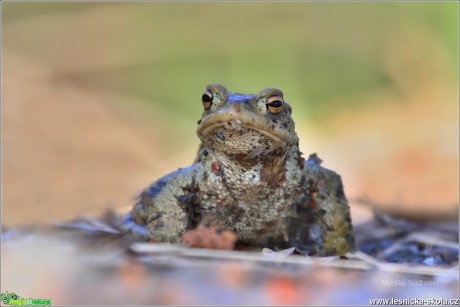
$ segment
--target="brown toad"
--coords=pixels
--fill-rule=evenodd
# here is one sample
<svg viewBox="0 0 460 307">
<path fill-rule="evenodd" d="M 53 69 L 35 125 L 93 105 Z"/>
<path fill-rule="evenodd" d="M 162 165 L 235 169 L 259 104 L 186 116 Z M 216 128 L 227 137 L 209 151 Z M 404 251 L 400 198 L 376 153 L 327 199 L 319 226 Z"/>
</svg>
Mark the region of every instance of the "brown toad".
<svg viewBox="0 0 460 307">
<path fill-rule="evenodd" d="M 284 100 L 282 90 L 268 87 L 255 95 L 232 93 L 220 84 L 210 84 L 202 96 L 204 111 L 197 130 L 201 143 L 196 161 L 192 166 L 178 170 L 158 180 L 143 191 L 138 202 L 125 220 L 124 228 L 139 239 L 152 239 L 156 242 L 178 242 L 182 233 L 196 227 L 204 221 L 226 230 L 233 230 L 238 236 L 238 242 L 245 245 L 283 248 L 294 246 L 301 252 L 311 255 L 342 255 L 354 249 L 352 230 L 349 209 L 340 178 L 337 174 L 320 166 L 320 161 L 314 154 L 305 162 L 300 151 L 289 104 Z"/>
</svg>

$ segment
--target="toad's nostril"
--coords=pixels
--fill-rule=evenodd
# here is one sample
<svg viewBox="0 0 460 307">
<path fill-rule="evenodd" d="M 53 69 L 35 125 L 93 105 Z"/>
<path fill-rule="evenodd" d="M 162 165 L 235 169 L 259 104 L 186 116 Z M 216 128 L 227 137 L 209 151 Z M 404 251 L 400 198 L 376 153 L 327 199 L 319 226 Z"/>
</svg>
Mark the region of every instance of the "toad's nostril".
<svg viewBox="0 0 460 307">
<path fill-rule="evenodd" d="M 248 112 L 253 112 L 253 107 L 251 102 L 250 99 L 244 99 L 240 100 L 232 102 L 231 109 L 233 113 Z"/>
<path fill-rule="evenodd" d="M 231 110 L 236 113 L 239 113 L 241 108 L 241 102 L 239 101 L 235 101 L 237 102 L 233 102 L 231 106 Z"/>
</svg>

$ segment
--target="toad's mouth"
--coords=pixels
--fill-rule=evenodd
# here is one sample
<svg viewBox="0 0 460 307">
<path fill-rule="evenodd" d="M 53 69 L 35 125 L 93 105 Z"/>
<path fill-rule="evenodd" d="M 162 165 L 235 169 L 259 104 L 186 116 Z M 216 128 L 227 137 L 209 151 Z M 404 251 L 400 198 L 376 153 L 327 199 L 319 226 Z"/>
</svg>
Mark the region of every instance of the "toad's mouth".
<svg viewBox="0 0 460 307">
<path fill-rule="evenodd" d="M 229 155 L 243 155 L 244 160 L 251 160 L 256 158 L 281 149 L 286 149 L 288 146 L 288 140 L 286 136 L 282 135 L 282 131 L 277 131 L 274 129 L 265 129 L 266 125 L 261 124 L 257 125 L 258 121 L 244 122 L 239 119 L 234 119 L 227 121 L 213 121 L 212 123 L 202 122 L 198 128 L 197 133 L 204 145 L 217 151 L 223 152 Z"/>
<path fill-rule="evenodd" d="M 281 144 L 285 143 L 284 137 L 280 135 L 266 129 L 262 129 L 252 124 L 248 123 L 244 123 L 239 120 L 232 121 L 225 121 L 213 123 L 213 124 L 200 127 L 197 131 L 198 135 L 202 138 L 207 138 L 213 133 L 222 133 L 222 131 L 229 131 L 230 133 L 230 137 L 234 136 L 231 132 L 234 132 L 235 136 L 239 135 L 240 136 L 246 133 L 254 132 L 259 134 L 268 138 L 273 142 Z"/>
</svg>

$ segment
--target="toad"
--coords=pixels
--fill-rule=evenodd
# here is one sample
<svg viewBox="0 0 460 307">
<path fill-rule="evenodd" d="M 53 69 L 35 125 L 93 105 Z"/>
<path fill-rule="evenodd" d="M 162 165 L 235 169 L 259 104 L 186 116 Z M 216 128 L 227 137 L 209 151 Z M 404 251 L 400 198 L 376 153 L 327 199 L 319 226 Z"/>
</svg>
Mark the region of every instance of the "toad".
<svg viewBox="0 0 460 307">
<path fill-rule="evenodd" d="M 247 246 L 256 246 L 280 249 L 294 246 L 301 253 L 319 256 L 342 255 L 355 249 L 349 209 L 340 176 L 320 165 L 322 161 L 313 153 L 306 162 L 299 150 L 299 140 L 294 128 L 294 122 L 291 116 L 292 110 L 281 90 L 274 88 L 263 89 L 257 94 L 230 93 L 223 85 L 213 84 L 207 86 L 201 98 L 204 111 L 198 123 L 197 134 L 201 142 L 196 160 L 191 166 L 179 169 L 159 179 L 144 190 L 123 224 L 123 228 L 137 239 L 158 242 L 179 242 L 182 234 L 204 223 L 216 225 L 222 230 L 230 230 L 237 234 L 238 242 Z"/>
</svg>

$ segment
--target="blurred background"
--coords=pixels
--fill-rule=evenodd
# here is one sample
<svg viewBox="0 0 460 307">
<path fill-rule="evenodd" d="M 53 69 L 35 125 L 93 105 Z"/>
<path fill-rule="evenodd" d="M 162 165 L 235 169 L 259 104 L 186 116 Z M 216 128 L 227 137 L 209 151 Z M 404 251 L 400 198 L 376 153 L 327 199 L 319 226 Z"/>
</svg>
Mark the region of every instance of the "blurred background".
<svg viewBox="0 0 460 307">
<path fill-rule="evenodd" d="M 202 112 L 201 95 L 207 84 L 217 82 L 236 92 L 255 93 L 266 87 L 279 87 L 292 107 L 302 152 L 306 155 L 317 153 L 325 166 L 341 174 L 354 213 L 360 200 L 365 200 L 389 212 L 416 218 L 452 216 L 458 205 L 458 2 L 384 3 L 304 3 L 2 3 L 2 148 L 2 221 L 4 226 L 47 223 L 112 208 L 129 208 L 140 191 L 159 177 L 193 162 L 198 145 L 195 129 Z"/>
</svg>

